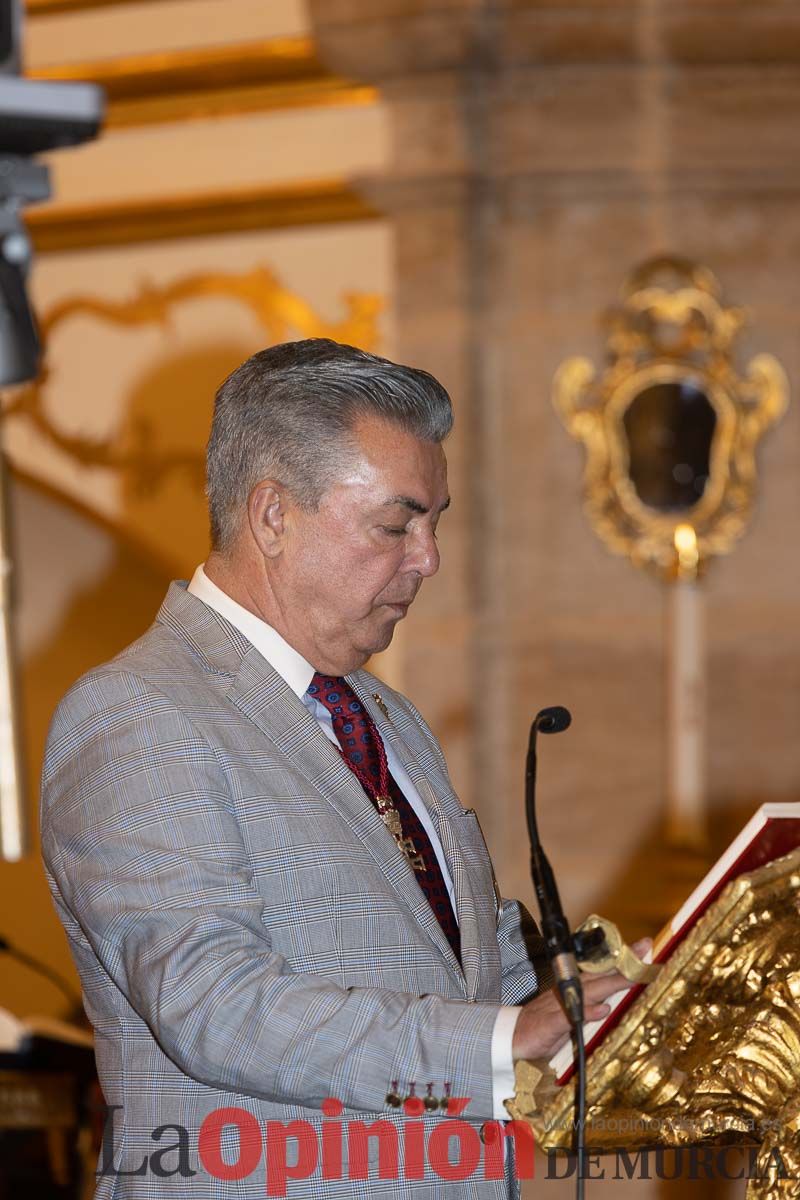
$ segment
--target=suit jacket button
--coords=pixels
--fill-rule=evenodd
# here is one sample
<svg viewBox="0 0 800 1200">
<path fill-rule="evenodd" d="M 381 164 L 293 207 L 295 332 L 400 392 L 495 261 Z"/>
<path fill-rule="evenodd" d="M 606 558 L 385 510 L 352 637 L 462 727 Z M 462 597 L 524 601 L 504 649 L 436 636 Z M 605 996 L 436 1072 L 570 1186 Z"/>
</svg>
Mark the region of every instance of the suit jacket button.
<svg viewBox="0 0 800 1200">
<path fill-rule="evenodd" d="M 498 1139 L 502 1137 L 501 1128 L 501 1124 L 497 1119 L 493 1119 L 482 1124 L 479 1131 L 479 1138 L 482 1144 L 491 1146 L 496 1145 Z"/>
</svg>

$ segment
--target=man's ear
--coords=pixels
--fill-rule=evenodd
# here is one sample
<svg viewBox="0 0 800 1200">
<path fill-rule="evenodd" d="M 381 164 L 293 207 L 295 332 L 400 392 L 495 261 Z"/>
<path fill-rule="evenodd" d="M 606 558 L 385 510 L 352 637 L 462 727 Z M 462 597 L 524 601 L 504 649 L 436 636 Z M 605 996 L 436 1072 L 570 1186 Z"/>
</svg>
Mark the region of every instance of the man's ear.
<svg viewBox="0 0 800 1200">
<path fill-rule="evenodd" d="M 282 484 L 274 480 L 267 479 L 259 482 L 252 490 L 248 499 L 248 521 L 252 535 L 262 554 L 268 558 L 275 558 L 282 552 L 287 530 L 286 518 L 290 502 L 287 490 Z"/>
</svg>

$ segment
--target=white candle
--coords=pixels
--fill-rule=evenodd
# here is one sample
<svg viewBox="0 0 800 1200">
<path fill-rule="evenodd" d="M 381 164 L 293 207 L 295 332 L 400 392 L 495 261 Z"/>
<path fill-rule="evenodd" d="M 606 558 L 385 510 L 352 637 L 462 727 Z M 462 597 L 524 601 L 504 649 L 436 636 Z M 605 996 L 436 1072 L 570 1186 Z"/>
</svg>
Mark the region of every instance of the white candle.
<svg viewBox="0 0 800 1200">
<path fill-rule="evenodd" d="M 669 795 L 667 829 L 669 840 L 699 847 L 704 842 L 707 829 L 705 757 L 706 727 L 706 667 L 702 592 L 694 572 L 686 569 L 687 553 L 682 554 L 676 535 L 676 544 L 685 569 L 669 587 L 668 664 L 668 711 Z"/>
</svg>

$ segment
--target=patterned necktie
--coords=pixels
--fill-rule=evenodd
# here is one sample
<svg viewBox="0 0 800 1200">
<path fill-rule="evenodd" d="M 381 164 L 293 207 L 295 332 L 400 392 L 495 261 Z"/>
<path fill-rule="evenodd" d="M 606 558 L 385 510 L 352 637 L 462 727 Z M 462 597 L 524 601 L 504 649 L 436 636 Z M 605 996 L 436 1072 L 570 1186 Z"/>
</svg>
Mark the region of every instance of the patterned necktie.
<svg viewBox="0 0 800 1200">
<path fill-rule="evenodd" d="M 377 809 L 414 871 L 415 876 L 456 956 L 460 961 L 460 934 L 442 872 L 429 838 L 413 807 L 404 795 L 389 771 L 382 739 L 371 717 L 345 679 L 315 673 L 307 692 L 326 708 L 331 715 L 333 728 L 344 759 Z"/>
</svg>

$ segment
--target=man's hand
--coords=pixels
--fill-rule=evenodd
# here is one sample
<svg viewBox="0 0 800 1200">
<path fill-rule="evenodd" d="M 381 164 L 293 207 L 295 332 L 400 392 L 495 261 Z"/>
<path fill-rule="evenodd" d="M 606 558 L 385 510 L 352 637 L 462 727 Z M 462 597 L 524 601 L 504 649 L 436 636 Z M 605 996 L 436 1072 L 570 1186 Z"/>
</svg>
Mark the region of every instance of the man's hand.
<svg viewBox="0 0 800 1200">
<path fill-rule="evenodd" d="M 513 1059 L 550 1059 L 567 1039 L 570 1026 L 559 999 L 557 992 L 554 988 L 530 1001 L 523 1007 L 516 1024 L 512 1046 Z M 610 1008 L 603 1001 L 615 993 L 632 985 L 620 973 L 615 972 L 595 977 L 583 975 L 585 1021 L 600 1020 L 609 1014 Z M 650 939 L 643 939 L 632 947 L 639 957 L 643 957 L 652 944 Z"/>
<path fill-rule="evenodd" d="M 512 1047 L 514 1061 L 521 1059 L 549 1059 L 566 1040 L 570 1027 L 556 990 L 552 989 L 528 1002 L 521 1011 L 515 1028 Z M 584 997 L 585 1017 L 587 1021 L 601 1019 L 610 1013 L 609 1006 L 601 1002 L 607 997 L 629 985 L 622 975 L 616 973 L 584 979 Z"/>
</svg>

